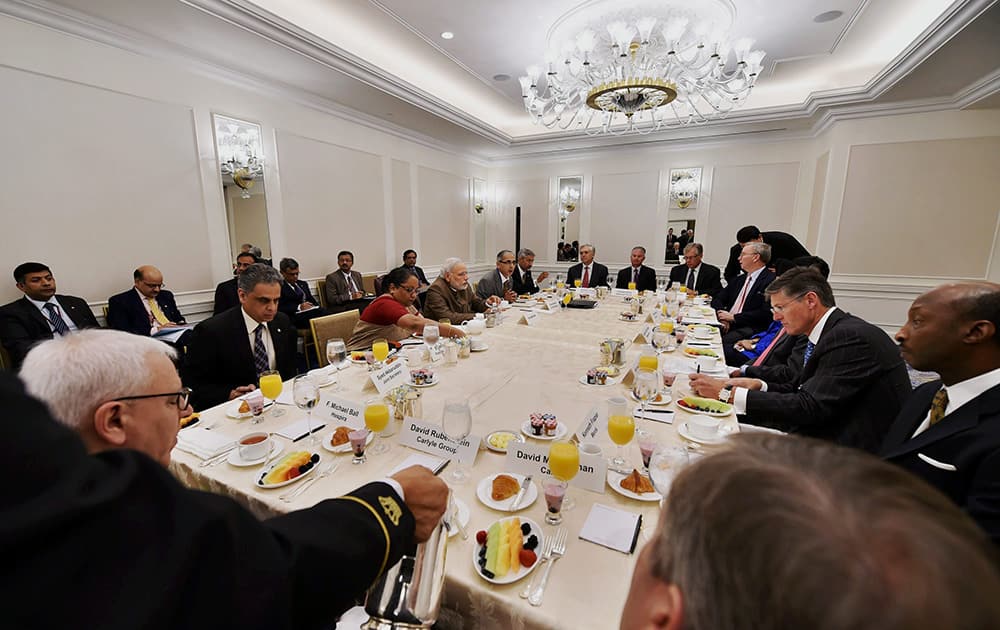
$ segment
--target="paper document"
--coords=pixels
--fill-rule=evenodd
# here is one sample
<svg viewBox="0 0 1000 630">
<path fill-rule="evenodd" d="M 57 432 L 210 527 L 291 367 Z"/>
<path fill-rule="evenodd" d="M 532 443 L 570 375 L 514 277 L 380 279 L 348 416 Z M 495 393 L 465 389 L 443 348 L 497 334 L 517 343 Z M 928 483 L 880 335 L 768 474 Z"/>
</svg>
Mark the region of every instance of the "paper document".
<svg viewBox="0 0 1000 630">
<path fill-rule="evenodd" d="M 594 504 L 580 532 L 579 538 L 625 553 L 630 553 L 634 552 L 642 520 L 641 515 L 600 504 Z"/>
</svg>

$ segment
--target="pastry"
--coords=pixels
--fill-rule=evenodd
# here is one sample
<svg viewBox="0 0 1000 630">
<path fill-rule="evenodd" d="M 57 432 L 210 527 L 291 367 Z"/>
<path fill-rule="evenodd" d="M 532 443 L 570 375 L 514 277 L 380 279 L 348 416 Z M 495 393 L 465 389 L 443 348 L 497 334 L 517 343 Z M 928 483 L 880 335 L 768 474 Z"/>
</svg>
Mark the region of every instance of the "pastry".
<svg viewBox="0 0 1000 630">
<path fill-rule="evenodd" d="M 544 425 L 545 435 L 550 437 L 556 435 L 558 424 L 557 420 L 554 414 L 545 414 L 543 417 L 544 421 Z"/>
<path fill-rule="evenodd" d="M 252 410 L 247 400 L 243 400 L 238 408 L 238 412 L 241 414 L 249 413 Z"/>
<path fill-rule="evenodd" d="M 330 444 L 334 447 L 349 443 L 349 439 L 348 435 L 351 431 L 350 427 L 341 426 L 336 429 L 332 435 Z"/>
<path fill-rule="evenodd" d="M 656 492 L 648 478 L 641 474 L 634 468 L 632 473 L 620 481 L 620 486 L 625 490 L 639 494 L 650 493 Z"/>
<path fill-rule="evenodd" d="M 190 415 L 185 417 L 180 420 L 180 427 L 182 429 L 197 423 L 199 421 L 200 415 L 198 412 L 195 412 Z"/>
<path fill-rule="evenodd" d="M 492 484 L 491 498 L 495 501 L 502 501 L 516 495 L 520 488 L 520 484 L 514 477 L 504 474 L 500 474 L 495 477 Z"/>
</svg>

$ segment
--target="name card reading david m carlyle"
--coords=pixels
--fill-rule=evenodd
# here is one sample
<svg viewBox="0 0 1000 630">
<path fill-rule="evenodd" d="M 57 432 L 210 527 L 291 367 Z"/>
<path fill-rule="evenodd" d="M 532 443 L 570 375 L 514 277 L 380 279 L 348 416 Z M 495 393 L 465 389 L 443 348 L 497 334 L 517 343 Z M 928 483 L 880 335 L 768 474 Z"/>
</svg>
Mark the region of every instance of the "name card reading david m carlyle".
<svg viewBox="0 0 1000 630">
<path fill-rule="evenodd" d="M 470 434 L 459 443 L 450 439 L 440 425 L 428 423 L 406 416 L 399 439 L 400 443 L 420 451 L 448 459 L 453 459 L 463 464 L 473 465 L 478 454 L 481 437 L 476 435 Z"/>
<path fill-rule="evenodd" d="M 508 444 L 508 448 L 504 470 L 525 475 L 550 475 L 551 471 L 548 466 L 548 446 L 538 446 L 526 443 L 516 443 L 512 441 Z M 580 459 L 579 472 L 568 484 L 595 492 L 604 493 L 607 470 L 607 461 L 600 455 L 591 455 L 581 452 Z"/>
<path fill-rule="evenodd" d="M 321 400 L 320 404 L 316 410 L 315 414 L 347 425 L 354 429 L 359 429 L 364 427 L 361 405 L 338 397 L 327 397 L 324 395 Z"/>
</svg>

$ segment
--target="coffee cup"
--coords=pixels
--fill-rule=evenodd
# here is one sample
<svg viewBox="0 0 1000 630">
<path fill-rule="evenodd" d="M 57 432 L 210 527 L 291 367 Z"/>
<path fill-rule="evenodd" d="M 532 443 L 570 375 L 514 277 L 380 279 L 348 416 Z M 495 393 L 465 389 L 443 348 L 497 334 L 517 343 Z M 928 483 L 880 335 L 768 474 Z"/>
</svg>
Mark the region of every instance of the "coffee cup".
<svg viewBox="0 0 1000 630">
<path fill-rule="evenodd" d="M 478 338 L 472 338 L 470 344 L 471 342 L 471 349 L 477 351 L 481 350 L 485 348 L 487 344 L 484 339 Z"/>
<path fill-rule="evenodd" d="M 690 432 L 696 437 L 707 439 L 712 439 L 718 437 L 721 420 L 715 417 L 698 414 L 691 416 L 687 422 Z"/>
<path fill-rule="evenodd" d="M 255 432 L 242 436 L 237 443 L 237 447 L 240 457 L 246 461 L 252 461 L 264 458 L 268 455 L 271 446 L 271 442 L 269 434 L 265 432 Z"/>
<path fill-rule="evenodd" d="M 483 333 L 486 327 L 485 319 L 474 319 L 463 322 L 462 327 L 471 335 L 479 335 Z"/>
<path fill-rule="evenodd" d="M 603 451 L 600 445 L 596 443 L 590 442 L 586 442 L 579 445 L 579 450 L 582 454 L 591 455 L 601 456 Z"/>
<path fill-rule="evenodd" d="M 705 372 L 716 370 L 718 363 L 718 357 L 708 356 L 697 356 L 696 362 L 701 371 Z"/>
</svg>

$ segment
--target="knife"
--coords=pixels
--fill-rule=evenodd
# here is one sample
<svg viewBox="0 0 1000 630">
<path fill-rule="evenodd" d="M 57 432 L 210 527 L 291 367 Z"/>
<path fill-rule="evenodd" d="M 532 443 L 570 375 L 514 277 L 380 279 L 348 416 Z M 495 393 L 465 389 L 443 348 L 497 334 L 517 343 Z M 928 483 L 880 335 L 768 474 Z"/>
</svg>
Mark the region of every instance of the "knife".
<svg viewBox="0 0 1000 630">
<path fill-rule="evenodd" d="M 512 512 L 516 511 L 521 501 L 525 495 L 532 480 L 532 475 L 528 475 L 523 481 L 521 487 L 508 510 L 508 511 Z"/>
</svg>

